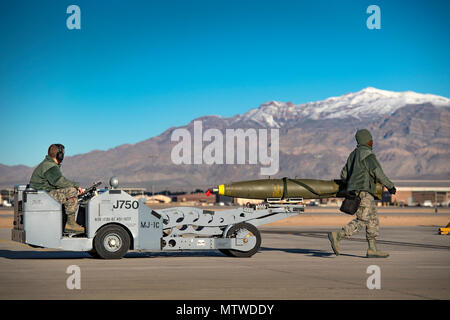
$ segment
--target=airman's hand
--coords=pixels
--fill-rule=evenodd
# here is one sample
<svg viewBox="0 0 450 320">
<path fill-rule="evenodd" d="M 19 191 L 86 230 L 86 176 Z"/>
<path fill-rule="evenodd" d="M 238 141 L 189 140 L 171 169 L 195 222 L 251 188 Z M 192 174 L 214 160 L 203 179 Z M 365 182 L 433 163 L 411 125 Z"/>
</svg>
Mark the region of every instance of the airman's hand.
<svg viewBox="0 0 450 320">
<path fill-rule="evenodd" d="M 80 194 L 84 192 L 86 190 L 80 187 L 77 188 L 79 189 L 77 189 L 79 193 Z"/>
<path fill-rule="evenodd" d="M 396 193 L 396 189 L 395 186 L 389 189 L 388 190 L 390 194 L 394 195 Z"/>
</svg>

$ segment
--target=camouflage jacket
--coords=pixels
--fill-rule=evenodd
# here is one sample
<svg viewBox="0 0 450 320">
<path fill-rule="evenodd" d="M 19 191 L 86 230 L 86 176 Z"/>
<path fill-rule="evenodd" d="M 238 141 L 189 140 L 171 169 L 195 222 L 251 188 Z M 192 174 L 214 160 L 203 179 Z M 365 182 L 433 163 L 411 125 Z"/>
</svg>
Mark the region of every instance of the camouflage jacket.
<svg viewBox="0 0 450 320">
<path fill-rule="evenodd" d="M 55 189 L 59 189 L 63 188 L 72 187 L 78 188 L 79 184 L 75 182 L 69 180 L 64 177 L 61 172 L 60 167 L 48 154 L 45 158 L 34 170 L 30 180 L 30 187 L 36 190 L 41 190 L 50 191 Z"/>
<path fill-rule="evenodd" d="M 341 171 L 341 179 L 347 182 L 347 191 L 366 191 L 375 196 L 376 192 L 376 183 L 377 181 L 389 189 L 393 187 L 394 185 L 387 177 L 384 173 L 379 162 L 378 161 L 370 146 L 358 144 L 356 149 L 352 151 L 347 160 L 346 164 Z"/>
</svg>

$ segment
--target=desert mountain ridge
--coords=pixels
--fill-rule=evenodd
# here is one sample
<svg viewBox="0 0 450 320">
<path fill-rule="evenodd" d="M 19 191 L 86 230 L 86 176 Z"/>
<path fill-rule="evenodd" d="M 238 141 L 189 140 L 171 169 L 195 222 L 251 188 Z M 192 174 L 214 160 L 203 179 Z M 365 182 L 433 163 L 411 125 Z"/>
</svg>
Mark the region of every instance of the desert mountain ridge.
<svg viewBox="0 0 450 320">
<path fill-rule="evenodd" d="M 279 170 L 273 177 L 296 177 L 322 179 L 333 179 L 338 177 L 348 155 L 356 145 L 354 135 L 357 129 L 368 128 L 374 137 L 374 151 L 386 174 L 392 179 L 450 179 L 450 99 L 430 94 L 422 94 L 410 91 L 395 92 L 369 87 L 355 93 L 349 93 L 319 101 L 295 105 L 290 102 L 268 101 L 249 111 L 232 117 L 206 116 L 194 119 L 185 126 L 169 128 L 161 134 L 135 144 L 125 144 L 104 151 L 98 150 L 65 158 L 61 169 L 65 176 L 86 186 L 97 180 L 107 183 L 110 176 L 117 175 L 123 186 L 145 187 L 150 190 L 190 191 L 197 188 L 204 189 L 217 184 L 250 179 L 268 178 L 260 174 L 261 165 L 239 164 L 174 164 L 171 160 L 171 152 L 177 142 L 170 139 L 175 129 L 183 128 L 193 133 L 194 121 L 202 121 L 203 132 L 209 128 L 217 129 L 224 133 L 226 129 L 279 129 Z M 25 166 L 8 166 L 0 164 L 0 188 L 10 188 L 15 184 L 28 183 L 33 168 Z"/>
</svg>

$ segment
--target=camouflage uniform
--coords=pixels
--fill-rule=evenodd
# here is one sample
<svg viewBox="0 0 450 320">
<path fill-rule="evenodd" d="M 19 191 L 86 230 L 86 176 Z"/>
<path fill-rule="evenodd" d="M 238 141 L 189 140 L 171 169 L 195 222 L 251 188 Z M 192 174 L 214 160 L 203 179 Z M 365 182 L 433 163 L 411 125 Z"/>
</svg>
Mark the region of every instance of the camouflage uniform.
<svg viewBox="0 0 450 320">
<path fill-rule="evenodd" d="M 57 201 L 64 206 L 67 214 L 76 213 L 78 209 L 77 197 L 78 193 L 77 189 L 80 185 L 76 182 L 70 181 L 63 176 L 61 172 L 60 167 L 48 154 L 45 158 L 34 170 L 30 180 L 30 187 L 36 190 L 45 190 Z"/>
<path fill-rule="evenodd" d="M 60 168 L 60 164 L 57 164 L 48 154 L 43 161 L 36 167 L 32 174 L 30 181 L 30 187 L 36 190 L 44 190 L 64 207 L 67 218 L 66 224 L 64 228 L 64 232 L 69 233 L 80 233 L 84 232 L 84 228 L 76 223 L 75 218 L 78 208 L 78 197 L 77 199 L 79 185 L 78 183 L 67 179 L 62 175 Z"/>
<path fill-rule="evenodd" d="M 369 193 L 365 191 L 361 191 L 360 194 L 361 201 L 360 206 L 356 213 L 356 218 L 347 225 L 342 228 L 343 232 L 345 233 L 345 237 L 350 237 L 354 234 L 360 231 L 366 226 L 366 239 L 371 240 L 376 239 L 379 235 L 379 221 L 377 215 L 376 207 L 374 201 L 374 197 Z"/>
<path fill-rule="evenodd" d="M 388 188 L 390 193 L 395 193 L 395 188 L 393 183 L 387 178 L 382 169 L 372 150 L 372 137 L 370 133 L 367 129 L 357 130 L 355 137 L 357 142 L 357 146 L 349 156 L 345 165 L 341 171 L 341 179 L 347 183 L 347 192 L 354 192 L 360 195 L 361 201 L 360 206 L 356 213 L 356 218 L 338 232 L 329 232 L 328 237 L 335 255 L 339 255 L 339 242 L 344 238 L 348 238 L 360 231 L 365 227 L 368 246 L 367 257 L 385 258 L 389 256 L 388 253 L 381 251 L 376 248 L 376 239 L 379 235 L 379 222 L 373 196 L 376 194 L 376 182 L 378 181 Z"/>
<path fill-rule="evenodd" d="M 52 190 L 48 192 L 54 199 L 64 206 L 66 214 L 68 215 L 69 214 L 76 213 L 78 209 L 78 203 L 77 199 L 78 191 L 76 188 L 72 187 L 66 187 L 68 188 L 56 189 Z"/>
</svg>

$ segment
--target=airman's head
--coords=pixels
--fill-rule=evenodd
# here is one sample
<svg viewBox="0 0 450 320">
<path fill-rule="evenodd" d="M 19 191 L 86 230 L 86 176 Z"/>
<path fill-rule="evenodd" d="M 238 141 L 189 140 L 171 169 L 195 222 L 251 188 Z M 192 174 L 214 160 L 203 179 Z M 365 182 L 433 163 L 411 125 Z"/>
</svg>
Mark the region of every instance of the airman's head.
<svg viewBox="0 0 450 320">
<path fill-rule="evenodd" d="M 371 147 L 373 146 L 373 139 L 371 133 L 366 129 L 361 129 L 356 132 L 355 137 L 358 144 L 363 145 L 367 145 Z"/>
<path fill-rule="evenodd" d="M 50 156 L 57 164 L 61 164 L 64 158 L 65 148 L 62 144 L 53 144 L 49 146 L 48 151 L 48 156 Z"/>
</svg>

